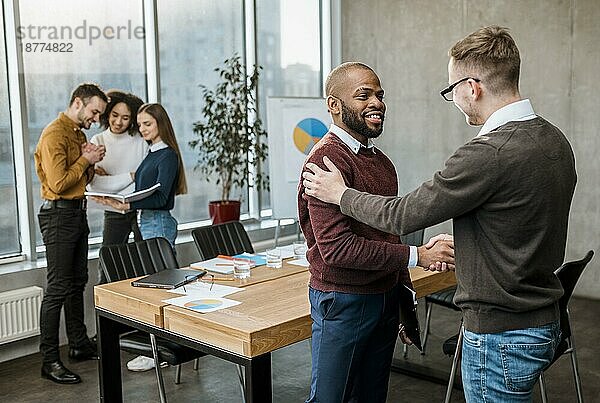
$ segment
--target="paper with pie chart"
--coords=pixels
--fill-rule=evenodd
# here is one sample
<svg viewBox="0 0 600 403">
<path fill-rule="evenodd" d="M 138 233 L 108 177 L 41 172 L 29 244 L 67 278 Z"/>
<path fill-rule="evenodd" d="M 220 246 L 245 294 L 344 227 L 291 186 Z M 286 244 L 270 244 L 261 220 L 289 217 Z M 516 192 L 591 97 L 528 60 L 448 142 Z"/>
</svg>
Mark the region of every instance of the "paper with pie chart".
<svg viewBox="0 0 600 403">
<path fill-rule="evenodd" d="M 331 121 L 325 100 L 321 98 L 267 97 L 267 118 L 269 157 L 269 175 L 270 193 L 272 214 L 274 218 L 297 218 L 297 189 L 303 164 L 307 156 L 318 142 L 327 134 Z"/>
<path fill-rule="evenodd" d="M 231 307 L 240 304 L 240 302 L 229 299 L 217 297 L 200 297 L 192 295 L 188 295 L 180 297 L 164 300 L 163 302 L 191 310 L 201 313 L 207 313 Z"/>
</svg>

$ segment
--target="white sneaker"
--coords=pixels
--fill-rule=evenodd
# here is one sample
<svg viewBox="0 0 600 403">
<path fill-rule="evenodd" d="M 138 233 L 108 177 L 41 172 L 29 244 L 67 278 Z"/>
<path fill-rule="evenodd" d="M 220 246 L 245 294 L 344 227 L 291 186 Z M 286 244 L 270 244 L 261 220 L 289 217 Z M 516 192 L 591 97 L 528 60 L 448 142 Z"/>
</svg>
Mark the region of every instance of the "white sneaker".
<svg viewBox="0 0 600 403">
<path fill-rule="evenodd" d="M 139 356 L 127 362 L 127 366 L 128 370 L 136 372 L 141 372 L 150 370 L 155 368 L 154 359 L 149 357 L 143 356 Z M 161 369 L 169 365 L 166 362 L 161 363 Z"/>
</svg>

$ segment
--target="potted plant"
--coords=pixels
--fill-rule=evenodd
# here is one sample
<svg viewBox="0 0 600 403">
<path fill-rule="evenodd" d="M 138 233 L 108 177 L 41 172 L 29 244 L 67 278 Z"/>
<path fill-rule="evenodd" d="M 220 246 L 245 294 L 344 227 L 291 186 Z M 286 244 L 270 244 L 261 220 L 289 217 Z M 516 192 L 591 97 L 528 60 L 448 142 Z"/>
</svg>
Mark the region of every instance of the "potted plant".
<svg viewBox="0 0 600 403">
<path fill-rule="evenodd" d="M 201 84 L 204 105 L 202 109 L 202 119 L 193 124 L 193 131 L 196 138 L 189 142 L 190 147 L 198 151 L 198 159 L 195 168 L 205 175 L 208 181 L 215 180 L 221 187 L 221 200 L 209 202 L 209 213 L 214 223 L 239 220 L 241 199 L 241 195 L 236 199 L 231 199 L 233 189 L 241 190 L 245 185 L 256 186 L 258 190 L 268 189 L 268 176 L 262 173 L 261 164 L 267 157 L 266 133 L 258 116 L 255 96 L 258 83 L 260 66 L 255 66 L 251 75 L 247 74 L 245 66 L 237 54 L 224 61 L 223 65 L 214 69 L 219 75 L 220 80 L 213 90 Z M 252 165 L 254 167 L 252 179 L 250 175 Z"/>
</svg>

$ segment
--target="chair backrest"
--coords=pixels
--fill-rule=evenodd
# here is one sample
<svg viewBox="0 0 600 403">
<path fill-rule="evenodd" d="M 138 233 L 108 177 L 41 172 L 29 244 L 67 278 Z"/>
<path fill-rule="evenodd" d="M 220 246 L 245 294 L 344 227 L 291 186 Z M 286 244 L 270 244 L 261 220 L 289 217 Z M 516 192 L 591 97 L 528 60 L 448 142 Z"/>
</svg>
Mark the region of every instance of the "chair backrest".
<svg viewBox="0 0 600 403">
<path fill-rule="evenodd" d="M 234 221 L 226 223 L 197 228 L 192 231 L 192 235 L 202 260 L 210 259 L 215 257 L 220 254 L 229 255 L 233 255 L 245 252 L 255 253 L 247 233 L 240 221 Z"/>
<path fill-rule="evenodd" d="M 173 269 L 180 268 L 172 248 L 169 242 L 164 238 L 152 238 L 146 240 L 123 244 L 103 246 L 99 252 L 99 256 L 101 267 L 109 282 L 117 281 L 140 276 L 151 274 L 168 268 Z"/>
<path fill-rule="evenodd" d="M 416 246 L 420 246 L 423 244 L 424 230 L 425 229 L 421 229 L 411 233 L 401 236 L 401 240 L 403 244 L 408 245 Z"/>
<path fill-rule="evenodd" d="M 562 336 L 562 340 L 571 336 L 571 331 L 568 314 L 568 303 L 571 297 L 575 287 L 583 271 L 593 256 L 594 252 L 591 250 L 587 252 L 584 258 L 576 261 L 566 262 L 559 267 L 555 272 L 560 281 L 564 291 L 563 295 L 559 301 L 560 317 Z"/>
</svg>

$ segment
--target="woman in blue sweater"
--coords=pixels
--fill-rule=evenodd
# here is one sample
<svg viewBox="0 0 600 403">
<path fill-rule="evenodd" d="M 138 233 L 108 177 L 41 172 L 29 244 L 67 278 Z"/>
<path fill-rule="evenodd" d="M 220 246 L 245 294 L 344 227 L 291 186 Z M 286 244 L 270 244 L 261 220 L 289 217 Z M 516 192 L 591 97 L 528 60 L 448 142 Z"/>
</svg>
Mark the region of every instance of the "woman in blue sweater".
<svg viewBox="0 0 600 403">
<path fill-rule="evenodd" d="M 181 155 L 171 122 L 165 109 L 159 104 L 144 104 L 138 109 L 137 118 L 140 134 L 150 145 L 149 153 L 139 166 L 135 173 L 135 191 L 146 189 L 160 182 L 160 187 L 151 195 L 143 199 L 129 203 L 122 203 L 112 198 L 104 198 L 101 202 L 119 210 L 127 210 L 134 209 L 139 211 L 139 226 L 143 239 L 158 237 L 166 238 L 174 249 L 177 232 L 177 222 L 170 212 L 174 206 L 175 195 L 186 194 L 187 188 L 185 174 Z"/>
</svg>

